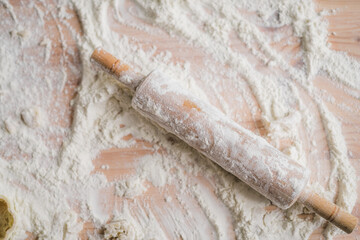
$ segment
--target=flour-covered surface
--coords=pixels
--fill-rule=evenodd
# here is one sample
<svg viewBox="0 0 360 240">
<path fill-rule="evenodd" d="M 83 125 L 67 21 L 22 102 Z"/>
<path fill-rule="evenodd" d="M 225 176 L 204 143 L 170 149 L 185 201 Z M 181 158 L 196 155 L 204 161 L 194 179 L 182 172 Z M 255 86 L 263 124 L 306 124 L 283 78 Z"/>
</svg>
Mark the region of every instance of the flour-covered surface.
<svg viewBox="0 0 360 240">
<path fill-rule="evenodd" d="M 340 233 L 302 206 L 297 204 L 285 211 L 275 207 L 266 199 L 176 138 L 151 123 L 131 108 L 131 95 L 105 73 L 95 71 L 88 60 L 95 47 L 102 46 L 144 75 L 155 69 L 160 70 L 199 98 L 213 105 L 234 121 L 264 138 L 280 150 L 311 171 L 310 187 L 360 217 L 360 208 L 356 192 L 359 192 L 360 124 L 360 63 L 355 59 L 360 53 L 358 41 L 360 19 L 358 13 L 360 5 L 355 2 L 351 5 L 323 2 L 318 7 L 312 1 L 174 1 L 119 1 L 16 1 L 0 0 L 0 194 L 7 198 L 17 218 L 12 239 L 99 239 L 116 237 L 124 239 L 306 239 L 320 226 L 312 236 L 316 238 L 321 233 L 329 237 Z"/>
</svg>

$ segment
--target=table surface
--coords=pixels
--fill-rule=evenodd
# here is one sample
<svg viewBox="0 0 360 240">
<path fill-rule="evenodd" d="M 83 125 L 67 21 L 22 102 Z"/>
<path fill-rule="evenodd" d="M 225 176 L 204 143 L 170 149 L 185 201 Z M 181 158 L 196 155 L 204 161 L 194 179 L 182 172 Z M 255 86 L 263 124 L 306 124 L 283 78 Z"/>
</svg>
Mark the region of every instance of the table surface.
<svg viewBox="0 0 360 240">
<path fill-rule="evenodd" d="M 356 58 L 360 58 L 360 1 L 354 0 L 335 1 L 333 0 L 321 0 L 317 3 L 320 9 L 330 9 L 337 8 L 342 9 L 336 15 L 328 16 L 330 32 L 336 32 L 336 35 L 329 35 L 329 41 L 333 50 L 345 51 Z M 124 175 L 132 171 L 128 166 L 138 157 L 147 155 L 153 153 L 149 149 L 150 143 L 138 139 L 136 146 L 132 148 L 116 149 L 110 149 L 102 152 L 100 156 L 93 161 L 96 171 L 102 172 L 110 179 Z M 348 148 L 352 152 L 351 161 L 357 172 L 360 173 L 360 132 L 354 127 L 360 125 L 360 113 L 356 112 L 343 114 L 340 109 L 333 108 L 335 112 L 346 120 L 342 122 Z M 66 110 L 67 114 L 63 121 L 63 126 L 70 126 L 71 110 L 70 101 L 76 94 L 76 86 L 80 83 L 80 78 L 74 75 L 68 74 L 64 88 L 67 93 L 57 97 L 57 101 L 61 102 L 61 106 Z M 159 50 L 169 50 L 178 59 L 196 59 L 200 53 L 189 51 L 176 51 L 176 41 L 169 41 L 162 38 L 154 38 L 153 41 Z M 64 51 L 62 47 L 61 40 L 57 39 L 56 28 L 50 27 L 57 25 L 56 18 L 46 23 L 50 31 L 54 31 L 53 47 L 50 59 L 50 64 L 58 64 Z M 142 32 L 125 26 L 118 26 L 122 35 L 134 36 L 141 41 Z M 74 51 L 78 51 L 75 39 L 71 38 L 69 33 L 65 27 L 62 31 L 67 41 L 67 48 Z M 145 194 L 155 199 L 163 199 L 164 197 L 155 188 L 151 188 Z M 355 232 L 350 235 L 339 235 L 334 239 L 356 239 L 360 237 L 360 232 L 358 228 Z M 21 0 L 9 1 L 13 7 L 15 12 L 21 10 Z M 310 239 L 322 239 L 321 233 L 323 229 L 319 228 L 311 235 Z M 85 223 L 82 238 L 85 238 L 87 231 L 91 231 L 94 226 L 90 223 Z M 352 213 L 360 218 L 360 202 L 358 198 L 355 208 Z M 69 60 L 73 67 L 81 68 L 80 58 Z M 74 13 L 73 26 L 80 31 L 81 29 Z M 249 129 L 257 129 L 255 122 L 249 122 Z M 100 168 L 102 165 L 109 165 L 111 171 Z M 358 193 L 360 193 L 360 183 L 358 179 Z M 131 134 L 124 141 L 131 139 Z M 27 10 L 30 12 L 36 10 Z M 333 90 L 337 94 L 344 94 L 342 93 L 337 93 Z"/>
</svg>

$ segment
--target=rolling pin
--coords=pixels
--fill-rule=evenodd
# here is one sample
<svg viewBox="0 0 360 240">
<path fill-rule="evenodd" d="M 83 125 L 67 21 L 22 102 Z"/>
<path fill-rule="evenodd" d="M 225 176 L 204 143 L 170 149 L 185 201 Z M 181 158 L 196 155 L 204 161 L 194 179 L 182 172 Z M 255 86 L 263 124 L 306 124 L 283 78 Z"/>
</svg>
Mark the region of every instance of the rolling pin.
<svg viewBox="0 0 360 240">
<path fill-rule="evenodd" d="M 336 205 L 306 188 L 310 173 L 308 169 L 289 158 L 271 145 L 263 138 L 242 127 L 227 117 L 213 106 L 201 100 L 156 70 L 145 76 L 136 73 L 128 66 L 101 48 L 96 48 L 90 59 L 92 63 L 114 76 L 118 82 L 133 91 L 132 107 L 145 117 L 149 119 L 169 132 L 175 135 L 207 157 L 266 197 L 274 204 L 283 209 L 287 209 L 297 201 L 302 203 L 310 209 L 318 214 L 347 233 L 351 233 L 356 226 L 358 221 L 356 217 L 342 210 Z"/>
</svg>

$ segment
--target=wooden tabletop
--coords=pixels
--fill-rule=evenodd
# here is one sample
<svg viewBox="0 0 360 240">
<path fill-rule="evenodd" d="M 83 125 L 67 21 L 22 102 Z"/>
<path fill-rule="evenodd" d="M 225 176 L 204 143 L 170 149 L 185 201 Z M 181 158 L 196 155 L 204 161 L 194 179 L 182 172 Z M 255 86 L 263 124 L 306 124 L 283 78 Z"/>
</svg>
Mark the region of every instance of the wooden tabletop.
<svg viewBox="0 0 360 240">
<path fill-rule="evenodd" d="M 53 43 L 51 53 L 48 63 L 43 66 L 39 64 L 39 68 L 50 66 L 58 66 L 60 72 L 62 68 L 68 72 L 63 93 L 54 95 L 54 101 L 58 102 L 57 107 L 53 110 L 61 112 L 63 117 L 57 124 L 68 128 L 71 124 L 71 120 L 72 108 L 70 102 L 74 97 L 76 93 L 76 89 L 82 77 L 72 73 L 69 68 L 76 68 L 81 72 L 81 64 L 76 41 L 68 27 L 61 24 L 54 15 L 46 19 L 45 27 L 46 31 L 52 32 L 51 39 Z M 337 8 L 341 9 L 336 15 L 328 16 L 329 24 L 329 32 L 334 32 L 337 34 L 330 34 L 329 39 L 332 49 L 346 52 L 360 60 L 360 1 L 354 0 L 334 1 L 336 0 L 319 0 L 318 3 L 319 9 L 330 9 Z M 140 139 L 136 139 L 137 143 L 134 147 L 121 149 L 110 149 L 105 151 L 93 162 L 95 166 L 95 171 L 103 172 L 109 180 L 111 180 L 134 171 L 134 166 L 133 161 L 142 156 L 154 154 L 151 148 L 151 144 Z M 152 44 L 157 46 L 159 51 L 166 50 L 171 51 L 175 59 L 196 61 L 196 59 L 202 57 L 202 53 L 195 51 L 189 47 L 182 45 L 182 51 L 175 51 L 178 41 L 171 38 L 156 37 L 152 36 L 149 41 L 149 36 L 139 30 L 134 29 L 127 26 L 118 25 L 116 27 L 119 34 L 135 37 L 146 45 Z M 334 107 L 330 109 L 336 113 L 336 116 L 342 116 L 342 125 L 348 148 L 351 153 L 351 162 L 355 168 L 359 177 L 360 171 L 360 133 L 356 126 L 360 126 L 360 113 L 355 111 L 351 114 L 345 113 L 340 109 Z M 163 204 L 164 195 L 154 187 L 150 187 L 145 194 L 148 198 L 150 196 L 156 204 Z M 20 0 L 13 0 L 9 2 L 13 7 L 15 12 L 22 12 L 25 14 L 35 14 L 35 9 L 24 9 Z M 339 235 L 335 239 L 360 239 L 360 231 L 358 229 L 350 235 Z M 81 28 L 75 12 L 68 11 L 74 16 L 71 20 L 72 27 L 81 33 Z M 247 125 L 248 128 L 254 130 L 261 127 L 256 121 L 261 121 L 260 117 L 256 120 L 250 119 Z M 87 231 L 93 231 L 93 225 L 90 223 L 85 223 L 81 238 L 85 240 Z M 310 239 L 322 239 L 321 233 L 323 229 L 319 228 L 313 233 Z M 360 218 L 360 200 L 358 199 L 355 207 L 352 213 Z M 44 9 L 54 7 L 55 3 L 49 0 L 47 5 L 39 3 L 39 7 Z M 329 85 L 327 90 L 333 92 L 338 98 L 340 102 L 342 97 L 335 89 L 331 89 Z M 70 51 L 76 52 L 68 57 L 65 63 L 60 59 Z M 0 30 L 10 31 L 9 26 L 0 26 Z M 132 139 L 132 135 L 129 135 L 122 140 L 126 141 Z M 35 54 L 36 50 L 29 49 L 28 54 Z M 358 187 L 357 192 L 360 193 L 360 178 L 358 178 Z M 110 169 L 102 169 L 101 165 L 108 165 Z M 206 179 L 202 179 L 202 181 L 211 188 Z M 0 4 L 0 10 L 5 7 Z M 11 17 L 9 14 L 2 17 Z M 66 40 L 66 46 L 62 43 Z M 34 26 L 34 28 L 39 27 L 43 26 Z"/>
</svg>

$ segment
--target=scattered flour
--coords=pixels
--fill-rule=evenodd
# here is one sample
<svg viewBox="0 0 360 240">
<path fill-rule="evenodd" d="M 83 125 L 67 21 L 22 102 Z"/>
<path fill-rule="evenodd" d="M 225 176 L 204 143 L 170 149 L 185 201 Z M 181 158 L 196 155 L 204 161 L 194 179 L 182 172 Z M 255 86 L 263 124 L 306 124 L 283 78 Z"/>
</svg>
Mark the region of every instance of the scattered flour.
<svg viewBox="0 0 360 240">
<path fill-rule="evenodd" d="M 126 178 L 125 180 L 119 181 L 116 184 L 116 194 L 120 196 L 120 197 L 133 198 L 139 196 L 145 192 L 146 191 L 146 187 L 144 186 L 144 182 L 139 176 L 135 176 L 135 177 Z"/>
<path fill-rule="evenodd" d="M 38 127 L 43 126 L 48 122 L 48 120 L 45 114 L 41 108 L 35 107 L 31 107 L 33 108 L 26 109 L 22 111 L 20 115 L 21 117 L 21 119 L 24 123 L 26 125 L 29 127 L 34 128 Z"/>
<path fill-rule="evenodd" d="M 80 233 L 95 239 L 240 239 L 307 239 L 314 229 L 324 223 L 319 217 L 309 220 L 298 218 L 299 214 L 307 213 L 303 206 L 297 204 L 285 211 L 275 208 L 270 211 L 266 209 L 271 203 L 244 184 L 172 136 L 150 123 L 130 107 L 131 96 L 128 91 L 119 87 L 107 74 L 94 71 L 88 59 L 95 46 L 101 46 L 145 75 L 157 68 L 175 79 L 185 88 L 217 107 L 235 121 L 262 136 L 293 159 L 310 167 L 312 171 L 320 171 L 320 159 L 328 158 L 329 177 L 324 181 L 316 174 L 312 176 L 311 187 L 346 210 L 351 211 L 356 201 L 356 174 L 348 158 L 348 151 L 340 120 L 330 109 L 317 83 L 320 77 L 325 79 L 356 100 L 343 106 L 344 112 L 359 111 L 360 63 L 346 54 L 330 50 L 327 41 L 327 23 L 324 19 L 325 11 L 318 13 L 312 1 L 283 0 L 279 1 L 189 1 L 173 0 L 151 1 L 65 1 L 49 8 L 44 1 L 25 3 L 14 8 L 7 0 L 0 0 L 0 14 L 4 18 L 0 33 L 0 194 L 6 194 L 18 218 L 12 235 L 14 239 L 23 239 L 31 235 L 39 239 L 78 239 Z M 133 161 L 136 171 L 124 178 L 109 180 L 105 174 L 95 170 L 93 160 L 104 149 L 135 147 L 138 139 L 150 143 L 146 148 L 151 153 Z M 81 232 L 85 222 L 92 222 L 97 231 L 105 227 L 104 234 L 97 232 Z M 168 49 L 158 39 L 176 42 L 185 48 L 180 50 Z M 146 34 L 146 41 L 139 35 L 122 35 L 122 29 L 132 29 Z M 159 198 L 140 197 L 144 192 L 155 187 Z M 324 234 L 330 238 L 340 232 L 329 224 Z M 59 62 L 54 63 L 52 59 L 55 49 L 61 49 Z M 114 205 L 103 191 L 113 189 Z M 286 45 L 293 49 L 297 45 L 301 47 L 297 52 L 284 50 Z M 66 82 L 66 79 L 81 79 L 81 83 L 76 90 L 77 82 Z M 113 169 L 110 164 L 100 168 L 106 173 Z M 77 16 L 81 26 L 77 28 L 71 20 Z M 318 132 L 321 128 L 327 143 L 322 142 Z M 72 65 L 81 61 L 81 70 Z M 319 149 L 328 149 L 326 157 Z M 283 147 L 283 139 L 291 141 Z M 256 122 L 255 126 L 246 123 Z"/>
<path fill-rule="evenodd" d="M 124 220 L 119 220 L 117 221 L 113 221 L 106 225 L 104 233 L 104 238 L 107 240 L 125 240 L 132 239 L 137 240 L 135 239 L 140 239 L 137 235 L 137 234 L 134 228 L 128 221 Z"/>
</svg>

